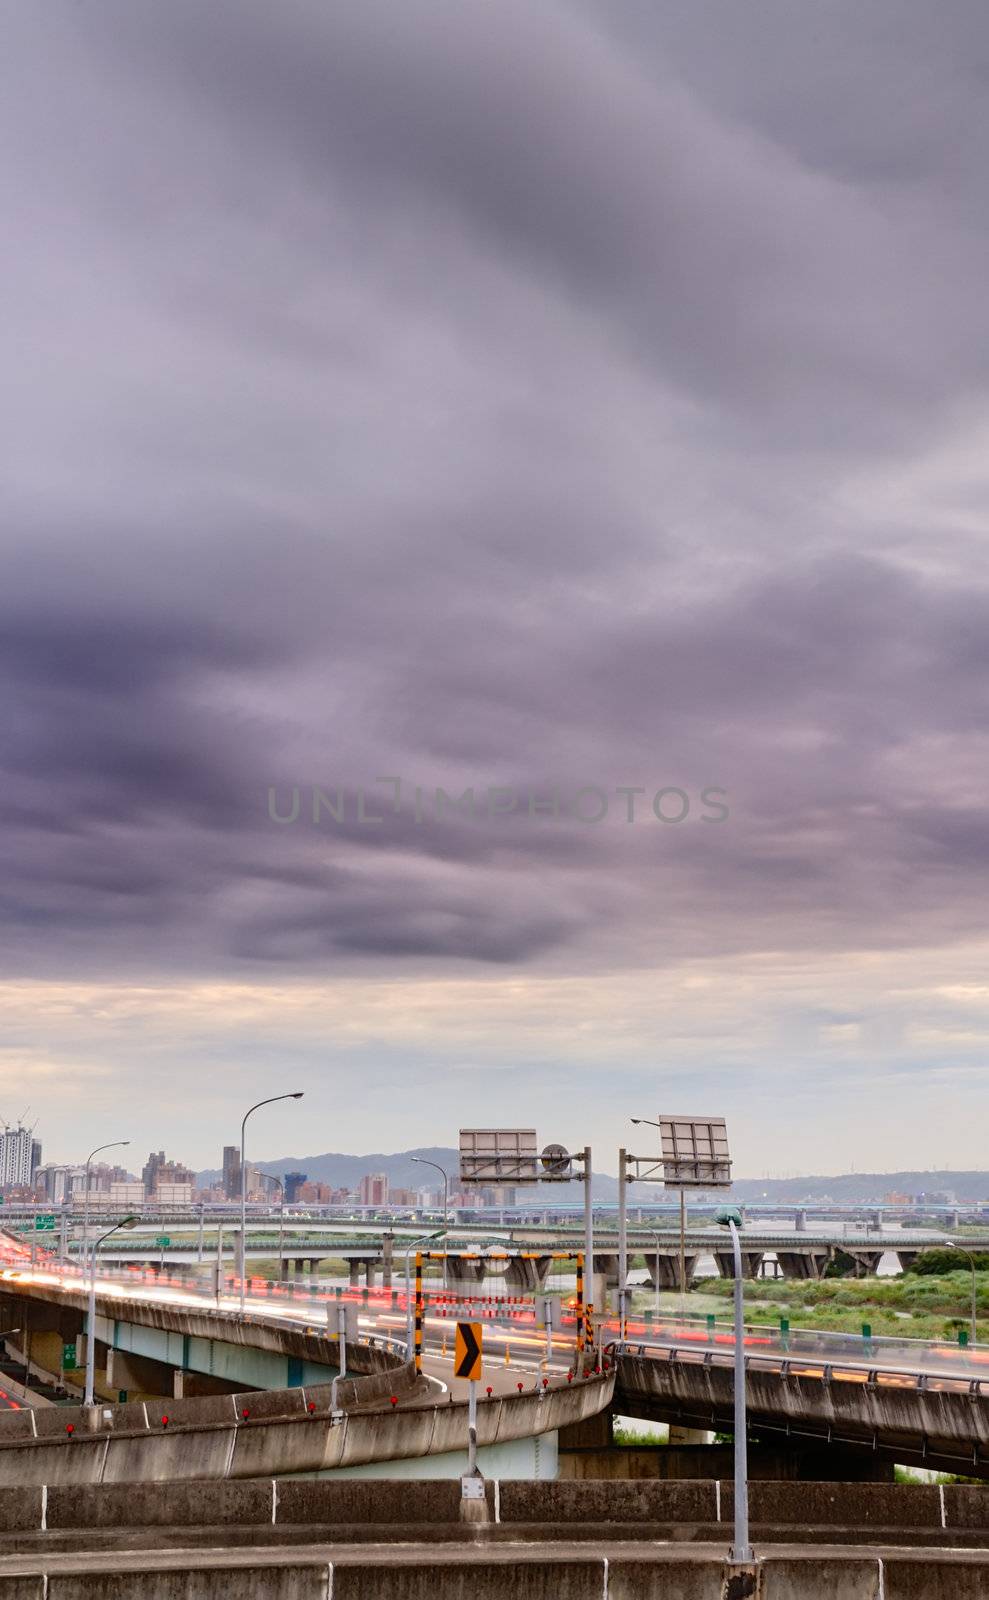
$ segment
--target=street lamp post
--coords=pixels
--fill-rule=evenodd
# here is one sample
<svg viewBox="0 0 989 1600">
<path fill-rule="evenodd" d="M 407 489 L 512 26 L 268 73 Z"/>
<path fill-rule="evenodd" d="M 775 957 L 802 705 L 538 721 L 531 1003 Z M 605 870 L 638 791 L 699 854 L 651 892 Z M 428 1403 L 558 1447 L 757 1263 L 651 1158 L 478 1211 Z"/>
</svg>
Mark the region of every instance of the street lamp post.
<svg viewBox="0 0 989 1600">
<path fill-rule="evenodd" d="M 303 1090 L 266 1098 L 247 1109 L 242 1120 L 240 1148 L 241 1227 L 240 1256 L 240 1311 L 242 1316 L 245 1310 L 246 1248 L 246 1163 L 245 1140 L 247 1120 L 253 1112 L 265 1105 L 288 1099 L 299 1099 L 303 1097 Z"/>
<path fill-rule="evenodd" d="M 87 1158 L 85 1165 L 84 1192 L 83 1261 L 85 1265 L 88 1242 L 90 1179 L 90 1169 L 94 1157 L 103 1151 L 112 1148 L 128 1146 L 130 1139 L 110 1141 L 95 1148 Z"/>
<path fill-rule="evenodd" d="M 729 1228 L 732 1240 L 734 1268 L 734 1542 L 730 1558 L 736 1563 L 743 1564 L 753 1561 L 753 1553 L 749 1541 L 747 1464 L 747 1432 L 744 1343 L 743 1273 L 740 1241 L 738 1228 L 742 1215 L 735 1207 L 724 1207 L 717 1214 L 718 1223 Z"/>
<path fill-rule="evenodd" d="M 977 1343 L 977 1276 L 974 1252 L 968 1247 L 955 1240 L 946 1239 L 945 1243 L 952 1248 L 960 1251 L 968 1256 L 972 1276 L 971 1283 L 970 1344 L 973 1348 Z"/>
<path fill-rule="evenodd" d="M 409 1160 L 417 1164 L 426 1164 L 439 1172 L 443 1178 L 444 1192 L 444 1235 L 447 1236 L 449 1232 L 449 1181 L 447 1172 L 440 1164 L 431 1160 L 412 1155 Z M 444 1288 L 448 1287 L 447 1259 L 444 1255 Z"/>
<path fill-rule="evenodd" d="M 278 1248 L 279 1278 L 281 1278 L 283 1270 L 282 1256 L 284 1241 L 284 1220 L 285 1190 L 283 1180 L 276 1175 L 269 1175 L 278 1186 L 280 1195 L 279 1210 L 279 1244 Z"/>
<path fill-rule="evenodd" d="M 100 1244 L 118 1230 L 133 1227 L 138 1220 L 137 1216 L 130 1216 L 115 1224 L 94 1242 L 91 1253 L 89 1280 L 87 1327 L 86 1370 L 84 1400 L 84 1404 L 91 1406 L 94 1402 L 95 1352 L 96 1283 L 96 1256 Z"/>
</svg>

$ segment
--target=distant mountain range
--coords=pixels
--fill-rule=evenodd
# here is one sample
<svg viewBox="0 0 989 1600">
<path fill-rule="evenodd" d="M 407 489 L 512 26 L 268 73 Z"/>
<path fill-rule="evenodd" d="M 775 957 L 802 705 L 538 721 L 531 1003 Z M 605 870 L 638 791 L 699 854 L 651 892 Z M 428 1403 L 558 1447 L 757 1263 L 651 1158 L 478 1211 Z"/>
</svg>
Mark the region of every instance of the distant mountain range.
<svg viewBox="0 0 989 1600">
<path fill-rule="evenodd" d="M 964 1204 L 989 1198 L 989 1172 L 936 1169 L 806 1176 L 781 1179 L 737 1179 L 730 1192 L 739 1200 L 789 1203 L 831 1201 L 846 1204 L 881 1200 L 889 1193 L 910 1195 L 948 1193 Z M 310 1180 L 353 1189 L 366 1173 L 386 1173 L 392 1187 L 412 1189 L 440 1184 L 439 1174 L 410 1160 L 413 1155 L 435 1162 L 450 1174 L 452 1188 L 456 1187 L 458 1152 L 450 1147 L 421 1147 L 397 1153 L 371 1153 L 358 1156 L 334 1152 L 256 1162 L 259 1170 L 282 1177 L 289 1171 L 304 1171 Z M 518 1192 L 546 1203 L 577 1200 L 583 1192 L 579 1184 L 561 1184 Z M 605 1202 L 617 1199 L 617 1178 L 597 1171 L 594 1175 L 594 1198 Z M 207 1169 L 197 1174 L 197 1181 L 203 1185 L 215 1183 L 221 1176 L 219 1169 Z M 638 1186 L 631 1192 L 634 1196 L 661 1195 L 661 1188 Z"/>
</svg>

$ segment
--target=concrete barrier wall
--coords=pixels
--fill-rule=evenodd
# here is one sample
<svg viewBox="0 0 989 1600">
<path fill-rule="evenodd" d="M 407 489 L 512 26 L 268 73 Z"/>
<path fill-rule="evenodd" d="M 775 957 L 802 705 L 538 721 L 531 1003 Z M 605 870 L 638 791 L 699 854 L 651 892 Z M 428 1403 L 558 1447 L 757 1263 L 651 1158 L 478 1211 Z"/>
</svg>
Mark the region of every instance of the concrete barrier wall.
<svg viewBox="0 0 989 1600">
<path fill-rule="evenodd" d="M 16 1439 L 0 1438 L 0 1485 L 163 1482 L 172 1479 L 249 1478 L 316 1471 L 461 1451 L 467 1436 L 467 1404 L 414 1404 L 418 1380 L 411 1366 L 404 1365 L 388 1375 L 389 1385 L 413 1404 L 347 1412 L 340 1418 L 331 1411 L 331 1386 L 116 1407 L 60 1408 L 34 1413 Z M 481 1446 L 541 1435 L 578 1421 L 611 1404 L 615 1377 L 611 1375 L 512 1397 L 485 1399 L 478 1406 L 478 1438 Z M 373 1375 L 356 1383 L 378 1386 L 380 1380 Z"/>
<path fill-rule="evenodd" d="M 0 1534 L 40 1530 L 110 1528 L 287 1525 L 369 1525 L 458 1523 L 461 1485 L 455 1480 L 279 1480 L 264 1478 L 239 1481 L 181 1481 L 54 1485 L 8 1488 L 0 1498 Z M 728 1531 L 733 1517 L 732 1484 L 703 1481 L 543 1482 L 506 1480 L 485 1485 L 491 1517 L 501 1524 L 553 1527 L 608 1525 L 620 1539 L 621 1529 L 723 1525 Z M 989 1531 L 989 1488 L 959 1485 L 799 1484 L 765 1482 L 749 1486 L 752 1526 L 835 1529 L 926 1530 L 937 1532 Z"/>
<path fill-rule="evenodd" d="M 896 1452 L 896 1459 L 909 1461 L 922 1454 L 928 1465 L 940 1465 L 961 1472 L 979 1465 L 989 1472 L 989 1398 L 964 1392 L 825 1379 L 749 1366 L 746 1375 L 746 1395 L 751 1425 L 792 1432 L 797 1436 L 832 1438 L 845 1444 L 855 1441 Z M 731 1422 L 733 1414 L 733 1372 L 727 1367 L 622 1354 L 619 1358 L 616 1410 L 633 1415 L 694 1422 L 706 1426 Z"/>
<path fill-rule="evenodd" d="M 67 1557 L 43 1572 L 0 1577 L 0 1600 L 164 1600 L 327 1600 L 420 1600 L 504 1600 L 507 1588 L 517 1600 L 683 1600 L 721 1600 L 725 1592 L 722 1554 L 699 1550 L 661 1555 L 586 1557 L 530 1552 L 514 1554 L 509 1562 L 492 1560 L 488 1551 L 442 1560 L 427 1552 L 401 1553 L 393 1559 L 359 1558 L 333 1562 L 248 1556 L 238 1561 L 225 1555 L 180 1553 L 169 1563 L 165 1557 L 139 1566 L 111 1557 L 97 1569 L 80 1567 Z M 989 1564 L 981 1559 L 939 1553 L 925 1556 L 769 1557 L 763 1562 L 763 1600 L 985 1600 Z"/>
</svg>

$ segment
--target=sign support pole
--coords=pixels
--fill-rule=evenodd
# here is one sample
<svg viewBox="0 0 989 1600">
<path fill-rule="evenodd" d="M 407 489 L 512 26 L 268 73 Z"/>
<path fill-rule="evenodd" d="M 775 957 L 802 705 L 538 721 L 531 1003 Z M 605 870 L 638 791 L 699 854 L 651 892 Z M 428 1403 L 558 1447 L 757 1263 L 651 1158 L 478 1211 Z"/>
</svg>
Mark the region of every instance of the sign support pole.
<svg viewBox="0 0 989 1600">
<path fill-rule="evenodd" d="M 619 1341 L 623 1343 L 626 1337 L 626 1287 L 628 1272 L 627 1227 L 627 1157 L 625 1148 L 620 1148 L 618 1154 L 618 1225 L 619 1229 L 618 1296 Z"/>
<path fill-rule="evenodd" d="M 584 1286 L 584 1260 L 582 1252 L 578 1252 L 576 1262 L 576 1349 L 578 1358 L 583 1351 L 585 1343 L 585 1309 Z"/>
<path fill-rule="evenodd" d="M 686 1217 L 685 1190 L 682 1186 L 679 1191 L 680 1199 L 680 1227 L 679 1260 L 680 1304 L 681 1320 L 686 1316 L 686 1273 L 685 1250 Z"/>
<path fill-rule="evenodd" d="M 584 1258 L 587 1281 L 584 1300 L 593 1313 L 594 1301 L 594 1249 L 592 1183 L 592 1151 L 589 1145 L 584 1148 L 583 1157 L 585 1170 L 584 1175 L 585 1194 L 584 1199 L 585 1245 Z"/>
<path fill-rule="evenodd" d="M 422 1370 L 423 1310 L 422 1272 L 423 1258 L 421 1252 L 417 1251 L 415 1261 L 415 1307 L 414 1330 L 414 1362 L 416 1374 L 420 1374 Z"/>
<path fill-rule="evenodd" d="M 471 1379 L 468 1385 L 468 1474 L 473 1478 L 477 1473 L 476 1457 L 477 1451 L 477 1380 Z"/>
</svg>

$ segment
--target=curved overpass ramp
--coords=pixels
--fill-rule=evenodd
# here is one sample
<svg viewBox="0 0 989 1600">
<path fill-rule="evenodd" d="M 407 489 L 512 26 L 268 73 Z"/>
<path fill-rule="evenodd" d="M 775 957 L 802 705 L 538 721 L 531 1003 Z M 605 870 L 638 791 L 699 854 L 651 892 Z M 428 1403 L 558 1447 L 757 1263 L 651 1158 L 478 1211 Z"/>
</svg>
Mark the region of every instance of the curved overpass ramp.
<svg viewBox="0 0 989 1600">
<path fill-rule="evenodd" d="M 180 1479 L 238 1479 L 313 1473 L 380 1462 L 443 1455 L 466 1448 L 467 1406 L 424 1397 L 412 1369 L 404 1364 L 383 1377 L 353 1380 L 351 1399 L 357 1408 L 333 1412 L 331 1386 L 177 1402 L 160 1410 L 145 1403 L 17 1411 L 0 1415 L 0 1486 L 123 1483 Z M 611 1405 L 614 1372 L 513 1396 L 482 1397 L 477 1410 L 478 1448 L 541 1435 L 583 1420 Z"/>
</svg>

